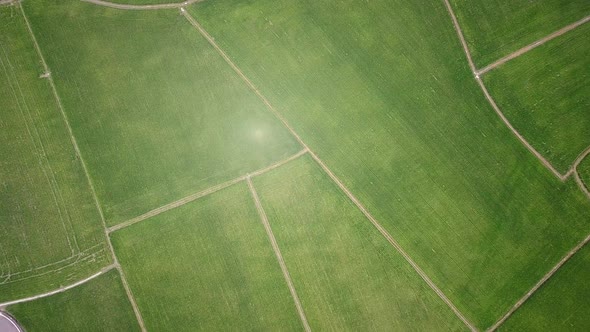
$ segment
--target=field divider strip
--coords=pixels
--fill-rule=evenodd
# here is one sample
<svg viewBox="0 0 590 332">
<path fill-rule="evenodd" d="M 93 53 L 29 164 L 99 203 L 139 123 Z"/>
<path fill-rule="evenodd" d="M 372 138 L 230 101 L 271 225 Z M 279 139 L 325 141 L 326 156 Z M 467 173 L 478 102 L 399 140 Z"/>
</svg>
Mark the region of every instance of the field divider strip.
<svg viewBox="0 0 590 332">
<path fill-rule="evenodd" d="M 568 173 L 568 177 L 572 172 L 574 174 L 575 180 L 578 185 L 585 195 L 590 199 L 590 190 L 581 178 L 577 169 L 577 168 L 584 158 L 586 158 L 590 153 L 590 147 L 589 145 L 576 159 L 572 167 Z"/>
<path fill-rule="evenodd" d="M 583 18 L 582 19 L 562 28 L 536 41 L 506 56 L 501 58 L 485 67 L 476 71 L 475 73 L 480 76 L 497 67 L 544 44 L 545 43 L 562 35 L 590 21 L 590 15 Z"/>
<path fill-rule="evenodd" d="M 296 291 L 285 262 L 269 222 L 258 195 L 255 189 L 250 176 L 247 176 L 246 180 L 261 221 L 264 227 L 282 272 L 294 302 L 305 331 L 310 332 L 311 330 L 299 298 Z"/>
<path fill-rule="evenodd" d="M 488 102 L 503 122 L 513 134 L 536 158 L 562 182 L 568 178 L 568 175 L 563 175 L 554 168 L 552 164 L 535 149 L 513 126 L 497 105 L 480 77 L 472 59 L 470 51 L 468 47 L 461 28 L 454 12 L 448 0 L 444 0 L 448 12 L 452 20 L 456 32 L 458 36 L 464 52 L 467 58 L 468 64 L 475 77 L 475 79 L 483 92 Z"/>
<path fill-rule="evenodd" d="M 443 300 L 461 321 L 472 331 L 477 331 L 473 324 L 466 318 L 424 272 L 410 257 L 393 238 L 376 220 L 360 202 L 344 185 L 315 153 L 308 146 L 286 120 L 270 103 L 266 98 L 217 44 L 213 38 L 184 8 L 180 8 L 181 13 L 201 34 L 250 88 L 263 102 L 267 107 L 282 123 L 297 140 L 309 153 L 316 162 L 321 167 L 346 195 L 390 243 L 404 258 L 437 295 Z"/>
<path fill-rule="evenodd" d="M 557 264 L 538 281 L 535 285 L 504 314 L 496 323 L 485 331 L 492 332 L 496 330 L 518 309 L 541 287 L 545 284 L 547 280 L 551 278 L 564 264 L 590 241 L 590 235 L 589 235 L 579 243 L 566 254 Z"/>
<path fill-rule="evenodd" d="M 119 272 L 127 295 L 132 307 L 141 330 L 145 332 L 146 330 L 141 314 L 133 297 L 117 258 L 107 229 L 106 222 L 94 185 L 72 129 L 67 115 L 65 111 L 49 69 L 31 26 L 25 13 L 24 8 L 20 5 L 21 12 L 43 67 L 46 74 L 45 76 L 48 80 L 54 97 L 57 103 L 68 132 L 72 144 L 81 164 L 88 184 L 97 210 L 100 217 L 104 232 L 106 241 L 108 246 L 115 266 Z"/>
<path fill-rule="evenodd" d="M 179 207 L 203 197 L 207 196 L 245 180 L 249 176 L 254 177 L 265 173 L 271 170 L 279 167 L 299 157 L 308 152 L 305 148 L 297 153 L 287 158 L 253 172 L 213 186 L 203 190 L 157 208 L 124 222 L 108 228 L 108 232 L 111 233 L 127 227 L 155 216 L 175 208 Z"/>
<path fill-rule="evenodd" d="M 205 0 L 188 0 L 183 2 L 175 3 L 154 4 L 150 5 L 135 5 L 115 3 L 107 1 L 97 0 L 80 0 L 80 1 L 94 4 L 100 6 L 123 10 L 151 10 L 170 9 L 179 8 L 195 3 L 200 2 Z"/>
<path fill-rule="evenodd" d="M 117 267 L 114 263 L 103 268 L 98 272 L 86 278 L 69 285 L 61 287 L 52 291 L 51 291 L 33 296 L 19 299 L 10 301 L 4 303 L 0 303 L 0 308 L 4 308 L 15 304 L 27 302 L 46 297 L 60 293 L 76 287 L 85 283 Z"/>
</svg>

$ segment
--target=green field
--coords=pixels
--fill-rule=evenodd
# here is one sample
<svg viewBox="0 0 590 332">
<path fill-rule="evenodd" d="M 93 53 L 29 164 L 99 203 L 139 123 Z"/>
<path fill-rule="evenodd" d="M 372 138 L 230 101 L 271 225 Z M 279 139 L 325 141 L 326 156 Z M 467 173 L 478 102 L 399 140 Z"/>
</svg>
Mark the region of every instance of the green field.
<svg viewBox="0 0 590 332">
<path fill-rule="evenodd" d="M 450 0 L 456 14 L 477 67 L 481 68 L 576 21 L 590 15 L 590 2 L 583 0 L 538 0 L 534 1 L 526 0 Z"/>
<path fill-rule="evenodd" d="M 23 326 L 28 331 L 58 331 L 63 332 L 90 331 L 139 331 L 140 329 L 118 274 L 117 270 L 112 270 L 82 285 L 58 294 L 30 302 L 10 306 L 8 310 Z"/>
<path fill-rule="evenodd" d="M 308 155 L 253 180 L 254 185 L 260 197 L 300 298 L 312 330 L 333 331 L 406 331 L 410 330 L 428 331 L 460 330 L 466 328 L 450 309 L 427 285 L 411 267 Z"/>
<path fill-rule="evenodd" d="M 78 1 L 29 0 L 23 2 L 52 72 L 65 109 L 70 119 L 93 180 L 108 223 L 112 225 L 141 214 L 192 193 L 263 167 L 297 152 L 300 147 L 268 112 L 260 101 L 177 10 L 155 11 L 124 11 L 106 8 Z"/>
<path fill-rule="evenodd" d="M 590 330 L 590 321 L 587 316 L 590 311 L 590 285 L 587 280 L 590 275 L 590 247 L 586 246 L 574 256 L 535 294 L 510 318 L 506 322 L 500 330 L 505 331 L 586 331 Z"/>
<path fill-rule="evenodd" d="M 13 7 L 0 7 L 0 111 L 0 214 L 0 302 L 57 288 L 59 284 L 68 280 L 76 280 L 109 262 L 110 256 L 106 250 L 103 228 L 81 165 L 75 153 L 64 122 L 51 91 L 48 81 L 38 77 L 44 72 L 20 12 Z"/>
<path fill-rule="evenodd" d="M 587 81 L 590 76 L 590 45 L 587 40 L 590 33 L 590 24 L 586 24 L 547 43 L 487 73 L 483 78 L 498 105 L 514 126 L 528 141 L 562 173 L 566 173 L 578 155 L 590 145 L 590 86 Z"/>
<path fill-rule="evenodd" d="M 480 328 L 488 327 L 509 308 L 568 250 L 589 232 L 588 216 L 589 202 L 572 181 L 561 183 L 533 157 L 509 131 L 489 106 L 473 79 L 443 2 L 416 3 L 384 1 L 359 2 L 269 1 L 261 0 L 246 3 L 207 1 L 191 6 L 189 10 L 310 146 L 392 234 L 466 315 Z"/>
<path fill-rule="evenodd" d="M 296 309 L 246 185 L 244 182 L 112 234 L 113 243 L 148 330 L 161 331 L 209 331 L 232 330 L 252 331 L 269 330 L 301 330 L 301 325 Z"/>
<path fill-rule="evenodd" d="M 586 158 L 584 158 L 580 164 L 577 169 L 580 176 L 587 189 L 588 188 L 590 191 L 590 157 L 586 156 Z"/>
</svg>

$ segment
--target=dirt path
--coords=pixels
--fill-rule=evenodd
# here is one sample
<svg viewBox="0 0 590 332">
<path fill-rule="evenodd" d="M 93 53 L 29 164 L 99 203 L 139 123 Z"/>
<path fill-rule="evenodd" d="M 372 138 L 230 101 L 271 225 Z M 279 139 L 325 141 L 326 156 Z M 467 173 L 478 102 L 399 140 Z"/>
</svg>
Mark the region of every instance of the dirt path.
<svg viewBox="0 0 590 332">
<path fill-rule="evenodd" d="M 476 71 L 476 75 L 480 76 L 493 69 L 537 47 L 542 45 L 547 42 L 568 32 L 590 21 L 590 16 L 586 16 L 586 17 L 563 28 L 522 48 L 506 56 L 487 66 L 482 69 Z"/>
<path fill-rule="evenodd" d="M 4 308 L 15 304 L 32 301 L 38 299 L 46 297 L 63 292 L 83 284 L 117 267 L 114 263 L 110 265 L 105 267 L 98 272 L 86 278 L 69 285 L 61 287 L 55 290 L 30 297 L 9 301 L 4 303 L 0 303 L 0 308 Z"/>
<path fill-rule="evenodd" d="M 292 156 L 266 167 L 250 173 L 211 187 L 199 192 L 190 195 L 178 200 L 152 210 L 135 218 L 108 228 L 109 233 L 122 229 L 167 211 L 186 204 L 203 197 L 209 195 L 247 179 L 248 176 L 254 177 L 265 173 L 271 170 L 279 167 L 307 153 L 307 149 L 305 149 Z"/>
<path fill-rule="evenodd" d="M 589 235 L 566 254 L 552 269 L 541 278 L 539 282 L 526 293 L 521 299 L 517 301 L 515 305 L 491 327 L 487 331 L 491 332 L 496 330 L 503 323 L 521 306 L 550 278 L 575 254 L 589 242 L 590 242 L 590 235 Z"/>
<path fill-rule="evenodd" d="M 205 0 L 188 0 L 183 2 L 177 3 L 156 4 L 150 5 L 134 5 L 114 3 L 106 1 L 98 0 L 80 0 L 82 1 L 94 4 L 96 5 L 108 7 L 116 9 L 129 10 L 155 10 L 164 9 L 179 8 L 187 6 L 194 3 L 200 2 Z"/>
<path fill-rule="evenodd" d="M 575 180 L 578 185 L 588 198 L 590 199 L 590 191 L 588 187 L 586 185 L 581 178 L 577 169 L 577 168 L 584 158 L 586 158 L 590 153 L 590 146 L 580 154 L 576 159 L 572 167 L 568 173 L 568 177 L 572 172 L 574 174 Z"/>
<path fill-rule="evenodd" d="M 474 74 L 477 82 L 489 103 L 504 123 L 525 147 L 548 169 L 559 179 L 564 182 L 567 178 L 567 175 L 563 175 L 556 170 L 551 163 L 540 154 L 512 125 L 497 105 L 488 91 L 480 77 L 473 61 L 462 31 L 451 6 L 448 0 L 444 0 L 445 4 L 453 22 L 454 27 L 458 35 L 468 62 L 469 66 Z"/>
<path fill-rule="evenodd" d="M 254 187 L 249 175 L 246 180 L 261 220 L 265 229 L 270 242 L 278 261 L 284 277 L 296 306 L 299 315 L 305 330 L 305 331 L 310 332 L 311 330 L 306 317 L 302 306 L 285 263 L 270 225 L 266 214 L 263 208 L 258 195 Z"/>
<path fill-rule="evenodd" d="M 439 297 L 445 302 L 470 330 L 475 331 L 477 330 L 433 282 L 424 272 L 409 256 L 393 238 L 376 220 L 359 201 L 343 184 L 326 165 L 308 146 L 297 133 L 283 117 L 270 103 L 258 89 L 243 73 L 217 44 L 215 41 L 193 17 L 187 13 L 185 9 L 181 7 L 180 11 L 187 19 L 203 36 L 217 51 L 222 57 L 250 88 L 263 102 L 268 108 L 283 124 L 305 149 L 309 152 L 312 157 L 346 195 L 369 220 L 389 242 L 406 260 Z"/>
</svg>

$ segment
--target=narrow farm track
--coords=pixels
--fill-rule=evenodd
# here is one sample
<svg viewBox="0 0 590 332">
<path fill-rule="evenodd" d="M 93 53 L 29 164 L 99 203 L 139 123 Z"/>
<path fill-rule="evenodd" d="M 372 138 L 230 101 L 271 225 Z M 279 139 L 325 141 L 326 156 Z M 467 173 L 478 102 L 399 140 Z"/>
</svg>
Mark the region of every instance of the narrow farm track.
<svg viewBox="0 0 590 332">
<path fill-rule="evenodd" d="M 573 165 L 573 166 L 568 173 L 569 176 L 572 172 L 574 174 L 575 180 L 578 185 L 588 198 L 589 200 L 590 198 L 590 190 L 587 185 L 587 184 L 584 183 L 579 174 L 577 168 L 582 161 L 583 160 L 590 154 L 590 146 L 583 151 L 576 159 Z"/>
<path fill-rule="evenodd" d="M 298 158 L 308 152 L 305 148 L 299 152 L 292 156 L 266 167 L 250 173 L 211 187 L 180 199 L 152 210 L 146 213 L 117 225 L 108 228 L 109 233 L 128 227 L 132 225 L 170 210 L 181 206 L 203 197 L 209 195 L 245 180 L 249 177 L 257 176 L 279 167 L 289 162 Z"/>
<path fill-rule="evenodd" d="M 99 276 L 117 267 L 114 263 L 103 268 L 98 272 L 86 278 L 69 285 L 61 287 L 52 291 L 25 298 L 10 301 L 4 303 L 0 303 L 0 308 L 8 307 L 8 306 L 20 303 L 27 302 L 46 297 L 63 292 L 83 284 L 94 279 Z"/>
<path fill-rule="evenodd" d="M 540 39 L 512 53 L 477 71 L 475 73 L 480 76 L 493 69 L 523 54 L 528 52 L 537 47 L 542 45 L 547 42 L 568 32 L 590 21 L 590 16 L 587 16 L 582 19 L 552 33 L 547 36 Z"/>
<path fill-rule="evenodd" d="M 473 324 L 467 319 L 414 261 L 410 257 L 385 229 L 377 221 L 362 204 L 346 187 L 326 165 L 309 147 L 279 112 L 272 105 L 261 92 L 245 75 L 229 57 L 219 46 L 212 37 L 184 8 L 180 8 L 181 13 L 201 34 L 214 48 L 228 64 L 248 86 L 263 102 L 275 117 L 280 120 L 289 131 L 297 140 L 309 153 L 318 164 L 329 176 L 366 217 L 404 258 L 428 285 L 468 328 L 472 331 L 477 331 Z"/>
<path fill-rule="evenodd" d="M 110 239 L 103 212 L 96 193 L 95 188 L 73 132 L 68 118 L 58 93 L 49 68 L 44 57 L 30 24 L 28 20 L 23 7 L 19 6 L 21 12 L 34 45 L 45 72 L 55 99 L 69 134 L 71 142 L 82 167 L 94 201 L 96 209 L 99 214 L 107 243 L 115 266 L 119 272 L 123 285 L 136 317 L 142 331 L 146 331 L 144 322 L 138 307 L 126 280 L 124 273 L 120 266 Z"/>
<path fill-rule="evenodd" d="M 301 321 L 306 332 L 310 332 L 311 330 L 302 306 L 289 273 L 285 262 L 265 212 L 263 208 L 258 195 L 254 187 L 249 175 L 246 180 L 257 210 L 273 249 L 278 261 L 285 280 L 295 303 Z"/>
<path fill-rule="evenodd" d="M 156 4 L 152 5 L 136 5 L 122 4 L 105 1 L 99 0 L 81 0 L 81 1 L 90 3 L 101 6 L 108 7 L 116 9 L 129 10 L 151 10 L 168 9 L 179 8 L 187 6 L 194 3 L 200 2 L 205 0 L 188 0 L 183 2 L 177 3 Z"/>
<path fill-rule="evenodd" d="M 492 332 L 498 329 L 515 311 L 519 308 L 549 279 L 575 254 L 587 244 L 590 240 L 590 235 L 589 235 L 584 239 L 577 245 L 568 252 L 560 261 L 535 284 L 524 296 L 515 303 L 513 307 L 492 326 L 486 331 Z"/>
</svg>

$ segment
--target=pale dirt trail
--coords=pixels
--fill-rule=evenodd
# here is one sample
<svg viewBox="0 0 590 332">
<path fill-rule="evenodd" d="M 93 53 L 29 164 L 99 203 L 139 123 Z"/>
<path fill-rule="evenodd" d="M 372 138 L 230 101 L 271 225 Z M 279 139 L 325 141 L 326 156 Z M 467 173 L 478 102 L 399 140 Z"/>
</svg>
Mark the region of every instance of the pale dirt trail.
<svg viewBox="0 0 590 332">
<path fill-rule="evenodd" d="M 200 2 L 205 0 L 188 0 L 183 2 L 175 3 L 158 4 L 148 5 L 136 5 L 122 4 L 105 1 L 99 0 L 82 0 L 80 1 L 91 3 L 97 5 L 116 9 L 127 10 L 153 10 L 166 9 L 179 8 L 187 6 L 194 3 Z"/>
<path fill-rule="evenodd" d="M 318 164 L 330 177 L 346 195 L 389 242 L 404 258 L 430 287 L 449 307 L 462 322 L 472 331 L 478 331 L 433 282 L 415 262 L 410 257 L 393 238 L 376 220 L 360 202 L 344 185 L 325 164 L 309 147 L 285 119 L 270 103 L 266 98 L 258 89 L 244 74 L 222 49 L 218 46 L 212 36 L 208 34 L 200 24 L 183 8 L 179 10 L 187 19 L 215 49 L 228 64 L 238 75 L 263 102 L 267 107 L 283 124 L 305 149 L 309 152 L 312 157 Z"/>
<path fill-rule="evenodd" d="M 265 173 L 281 166 L 307 153 L 307 149 L 305 149 L 292 156 L 261 169 L 255 171 L 249 174 L 244 175 L 206 189 L 157 208 L 139 216 L 124 222 L 108 228 L 109 233 L 125 228 L 142 221 L 167 211 L 181 206 L 203 197 L 209 195 L 240 182 L 246 180 L 248 176 L 254 177 Z"/>
<path fill-rule="evenodd" d="M 575 180 L 578 185 L 588 198 L 589 200 L 590 198 L 590 191 L 586 184 L 585 184 L 581 178 L 577 169 L 577 168 L 584 158 L 586 158 L 590 153 L 590 145 L 586 150 L 581 153 L 576 159 L 572 167 L 568 173 L 568 177 L 572 173 L 574 174 Z"/>
<path fill-rule="evenodd" d="M 54 97 L 56 101 L 69 135 L 76 154 L 81 164 L 97 210 L 99 214 L 108 246 L 115 266 L 120 274 L 123 285 L 136 317 L 142 331 L 146 331 L 144 322 L 138 307 L 130 289 L 123 271 L 120 266 L 109 236 L 104 215 L 92 180 L 86 164 L 82 155 L 70 124 L 69 120 L 62 103 L 54 82 L 50 74 L 47 77 Z M 22 6 L 19 6 L 31 38 L 43 67 L 46 73 L 51 73 L 30 24 Z"/>
<path fill-rule="evenodd" d="M 309 325 L 301 303 L 296 291 L 277 242 L 270 225 L 266 214 L 263 208 L 258 195 L 254 187 L 249 175 L 246 180 L 260 218 L 269 239 L 272 247 L 281 269 L 284 277 L 296 306 L 300 318 L 304 327 L 305 331 L 310 332 L 311 330 Z"/>
<path fill-rule="evenodd" d="M 496 330 L 500 326 L 521 306 L 550 278 L 575 254 L 582 248 L 590 241 L 590 235 L 589 235 L 566 254 L 554 267 L 541 278 L 537 284 L 533 287 L 520 299 L 516 302 L 512 308 L 493 325 L 487 331 L 491 332 Z"/>
<path fill-rule="evenodd" d="M 4 303 L 0 303 L 0 308 L 4 308 L 15 304 L 32 301 L 38 299 L 46 297 L 63 292 L 83 284 L 111 270 L 116 268 L 115 263 L 110 265 L 103 268 L 98 272 L 86 278 L 69 285 L 61 287 L 52 291 L 25 298 L 9 301 Z"/>
<path fill-rule="evenodd" d="M 481 69 L 476 71 L 476 75 L 480 76 L 493 69 L 523 54 L 528 52 L 537 47 L 542 45 L 547 42 L 568 32 L 590 21 L 590 16 L 586 16 L 586 17 L 563 28 L 522 48 L 504 57 L 485 67 Z"/>
</svg>

